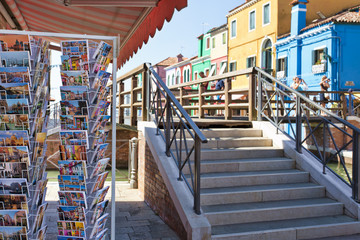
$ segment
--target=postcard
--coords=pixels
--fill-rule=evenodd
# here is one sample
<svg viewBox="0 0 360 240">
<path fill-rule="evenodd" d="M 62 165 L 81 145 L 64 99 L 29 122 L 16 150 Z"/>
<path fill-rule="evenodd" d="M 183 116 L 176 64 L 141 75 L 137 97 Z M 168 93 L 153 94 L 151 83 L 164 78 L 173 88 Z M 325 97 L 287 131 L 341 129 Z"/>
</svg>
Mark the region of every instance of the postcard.
<svg viewBox="0 0 360 240">
<path fill-rule="evenodd" d="M 1 194 L 0 197 L 0 210 L 13 210 L 17 209 L 20 210 L 24 210 L 28 211 L 28 207 L 27 198 L 25 194 Z"/>
<path fill-rule="evenodd" d="M 29 69 L 26 67 L 0 67 L 0 81 L 3 83 L 28 83 L 31 85 Z"/>
<path fill-rule="evenodd" d="M 32 181 L 31 181 L 34 186 L 37 182 L 38 181 L 42 180 L 42 178 L 46 168 L 46 161 L 47 157 L 37 157 L 34 162 L 35 164 Z"/>
<path fill-rule="evenodd" d="M 61 129 L 64 130 L 88 130 L 88 116 L 86 115 L 60 115 L 60 119 Z"/>
<path fill-rule="evenodd" d="M 0 239 L 5 240 L 27 240 L 27 228 L 22 226 L 0 226 L 0 233 L 2 233 L 2 239 L 0 236 Z"/>
<path fill-rule="evenodd" d="M 58 231 L 58 235 L 74 236 L 83 237 L 85 238 L 86 237 L 85 224 L 84 222 L 70 221 L 58 221 L 57 223 Z"/>
<path fill-rule="evenodd" d="M 13 130 L 9 131 L 0 131 L 0 146 L 28 146 L 29 148 L 29 136 L 27 131 L 23 130 Z"/>
<path fill-rule="evenodd" d="M 35 239 L 40 240 L 45 240 L 46 233 L 47 229 L 47 226 L 45 226 L 39 230 L 37 234 L 37 238 Z"/>
<path fill-rule="evenodd" d="M 88 72 L 86 71 L 61 71 L 61 77 L 63 86 L 89 86 L 89 79 Z"/>
<path fill-rule="evenodd" d="M 15 162 L 5 163 L 7 162 L 0 162 L 0 178 L 24 178 L 28 179 L 29 175 L 28 171 L 28 167 L 27 163 Z"/>
<path fill-rule="evenodd" d="M 92 148 L 96 148 L 96 146 L 100 144 L 104 144 L 105 143 L 109 133 L 109 131 L 101 130 L 97 130 L 95 133 L 94 139 L 92 145 L 91 149 Z"/>
<path fill-rule="evenodd" d="M 7 99 L 5 100 L 0 100 L 0 114 L 28 114 L 29 112 L 29 104 L 27 99 Z"/>
<path fill-rule="evenodd" d="M 86 185 L 85 176 L 71 175 L 58 175 L 58 179 L 59 185 L 60 190 L 65 191 L 86 191 Z"/>
<path fill-rule="evenodd" d="M 111 158 L 104 158 L 106 159 L 102 159 L 97 162 L 91 175 L 90 178 L 92 178 L 98 175 L 103 173 L 105 170 L 110 159 Z"/>
<path fill-rule="evenodd" d="M 99 71 L 98 71 L 93 83 L 91 87 L 97 90 L 98 89 L 101 87 L 105 88 L 107 85 L 108 80 L 110 79 L 111 73 L 101 70 Z"/>
<path fill-rule="evenodd" d="M 105 240 L 106 238 L 106 234 L 107 236 L 108 229 L 104 229 L 104 230 L 97 234 L 95 238 L 95 240 Z"/>
<path fill-rule="evenodd" d="M 96 119 L 96 120 L 94 125 L 92 129 L 92 133 L 93 132 L 100 130 L 103 130 L 110 119 L 112 117 L 108 115 L 102 115 L 100 116 Z"/>
<path fill-rule="evenodd" d="M 25 210 L 0 210 L 0 226 L 18 226 L 27 227 L 30 225 L 28 224 L 27 211 Z"/>
<path fill-rule="evenodd" d="M 96 221 L 91 233 L 90 238 L 92 238 L 105 229 L 106 223 L 108 219 L 109 215 L 108 213 L 104 214 L 103 216 L 96 220 Z"/>
<path fill-rule="evenodd" d="M 79 206 L 59 206 L 57 207 L 59 218 L 62 221 L 78 221 L 82 222 L 85 221 L 85 211 L 83 207 Z"/>
<path fill-rule="evenodd" d="M 37 157 L 42 157 L 43 155 L 45 145 L 44 147 L 44 145 L 47 137 L 47 133 L 45 132 L 39 132 L 37 133 L 36 134 L 34 148 L 35 150 L 33 154 L 33 161 L 32 159 L 33 163 Z"/>
<path fill-rule="evenodd" d="M 0 178 L 0 194 L 25 194 L 29 197 L 27 181 L 25 178 L 10 178 L 8 179 L 4 178 Z"/>
<path fill-rule="evenodd" d="M 104 200 L 106 201 L 103 201 L 97 204 L 95 208 L 94 212 L 91 219 L 91 224 L 94 224 L 96 220 L 102 216 L 105 213 L 106 209 L 107 205 L 108 207 L 109 200 Z"/>
<path fill-rule="evenodd" d="M 28 149 L 28 147 L 24 146 L 11 146 L 9 147 L 0 147 L 0 162 L 14 162 L 12 163 L 18 162 L 27 163 L 30 165 Z"/>
<path fill-rule="evenodd" d="M 87 131 L 81 130 L 75 130 L 73 131 L 60 131 L 60 136 L 61 144 L 64 145 L 86 145 L 87 149 L 88 147 L 88 142 Z"/>
<path fill-rule="evenodd" d="M 79 100 L 71 100 L 69 101 L 60 101 L 61 109 L 61 115 L 86 115 L 88 114 L 88 110 L 87 101 Z"/>
<path fill-rule="evenodd" d="M 34 225 L 33 226 L 33 233 L 35 233 L 39 230 L 40 230 L 41 227 L 43 222 L 45 212 L 47 208 L 48 204 L 49 203 L 45 203 L 43 204 L 38 208 L 36 216 Z"/>
<path fill-rule="evenodd" d="M 46 180 L 46 174 L 44 180 L 39 180 L 36 185 L 35 192 L 33 198 L 33 204 L 32 202 L 33 209 L 37 209 L 37 207 L 42 205 L 44 200 L 45 192 L 48 180 L 47 178 Z"/>
<path fill-rule="evenodd" d="M 86 163 L 85 161 L 69 160 L 59 160 L 58 163 L 60 175 L 74 175 L 85 176 L 85 179 L 87 176 Z"/>
<path fill-rule="evenodd" d="M 60 43 L 62 55 L 88 55 L 88 41 L 86 40 L 65 40 L 67 41 L 61 41 Z"/>
<path fill-rule="evenodd" d="M 74 100 L 87 100 L 88 97 L 87 96 L 88 90 L 86 86 L 64 86 L 60 87 L 61 98 L 63 101 Z"/>
<path fill-rule="evenodd" d="M 92 203 L 90 207 L 90 209 L 93 209 L 96 205 L 98 203 L 104 201 L 104 200 L 109 189 L 109 186 L 108 186 L 104 188 L 98 191 L 97 191 L 95 195 Z"/>
<path fill-rule="evenodd" d="M 59 145 L 60 152 L 60 156 L 61 160 L 76 160 L 87 161 L 87 155 L 86 146 L 84 145 Z"/>
<path fill-rule="evenodd" d="M 87 206 L 86 197 L 86 193 L 83 191 L 58 191 L 60 205 L 73 206 L 81 206 L 85 208 L 86 210 Z"/>
<path fill-rule="evenodd" d="M 30 92 L 29 83 L 0 83 L 0 95 L 1 99 L 20 99 L 24 98 L 29 99 L 29 102 L 31 102 L 31 97 Z"/>
<path fill-rule="evenodd" d="M 109 173 L 110 172 L 105 172 L 101 174 L 96 177 L 95 184 L 93 185 L 91 193 L 93 193 L 103 188 L 107 177 Z"/>
<path fill-rule="evenodd" d="M 91 102 L 96 104 L 99 100 L 104 100 L 106 101 L 110 93 L 110 89 L 109 87 L 105 87 L 101 92 L 99 90 L 98 93 L 94 95 L 91 101 Z"/>
<path fill-rule="evenodd" d="M 29 67 L 30 69 L 30 56 L 28 51 L 20 51 L 16 52 L 0 52 L 1 66 L 4 67 Z"/>
<path fill-rule="evenodd" d="M 5 130 L 25 130 L 29 131 L 29 119 L 28 114 L 1 114 L 0 117 L 0 130 L 4 131 Z"/>
<path fill-rule="evenodd" d="M 57 240 L 85 240 L 85 238 L 73 236 L 57 236 Z"/>
<path fill-rule="evenodd" d="M 112 48 L 112 46 L 107 43 L 103 41 L 101 41 L 95 51 L 92 57 L 93 59 L 97 59 L 100 56 L 105 56 L 105 57 L 109 56 L 110 52 Z"/>
<path fill-rule="evenodd" d="M 101 144 L 97 145 L 97 146 L 95 150 L 95 154 L 94 152 L 93 157 L 91 163 L 96 162 L 96 161 L 105 157 L 106 151 L 109 144 L 107 143 L 103 144 Z"/>
<path fill-rule="evenodd" d="M 30 51 L 30 40 L 29 35 L 24 35 L 6 34 L 2 34 L 4 35 L 0 35 L 1 49 L 1 51 Z"/>
<path fill-rule="evenodd" d="M 98 102 L 93 109 L 91 116 L 91 119 L 93 119 L 98 116 L 103 115 L 107 112 L 107 110 L 108 106 L 109 108 L 110 102 L 101 100 L 99 101 Z"/>
<path fill-rule="evenodd" d="M 86 55 L 65 55 L 61 56 L 61 70 L 64 71 L 73 71 L 88 70 L 89 66 L 88 64 L 88 60 Z"/>
</svg>

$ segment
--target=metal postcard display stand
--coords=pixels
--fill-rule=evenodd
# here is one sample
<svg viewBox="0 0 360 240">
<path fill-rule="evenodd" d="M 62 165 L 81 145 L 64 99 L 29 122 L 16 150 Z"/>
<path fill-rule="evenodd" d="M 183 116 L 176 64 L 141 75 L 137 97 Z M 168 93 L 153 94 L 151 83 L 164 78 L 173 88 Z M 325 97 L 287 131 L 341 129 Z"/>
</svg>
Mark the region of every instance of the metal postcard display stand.
<svg viewBox="0 0 360 240">
<path fill-rule="evenodd" d="M 68 123 L 65 119 L 61 119 L 62 131 L 60 153 L 65 159 L 72 160 L 86 160 L 83 168 L 86 176 L 81 176 L 81 174 L 74 174 L 70 176 L 59 175 L 59 184 L 62 183 L 63 194 L 60 198 L 59 205 L 66 205 L 63 203 L 72 202 L 74 206 L 58 206 L 59 218 L 67 219 L 73 217 L 78 218 L 83 214 L 85 225 L 84 231 L 80 234 L 76 229 L 76 221 L 67 224 L 66 228 L 71 228 L 76 230 L 65 234 L 76 233 L 71 237 L 68 235 L 62 239 L 106 239 L 106 230 L 99 233 L 93 231 L 95 224 L 102 225 L 107 214 L 101 215 L 103 209 L 107 205 L 96 202 L 98 195 L 105 191 L 101 189 L 108 173 L 103 171 L 104 165 L 99 164 L 100 161 L 106 162 L 106 159 L 101 159 L 106 149 L 106 144 L 99 144 L 102 142 L 96 142 L 99 131 L 95 131 L 104 127 L 104 123 L 111 117 L 106 115 L 102 111 L 107 108 L 100 104 L 99 96 L 105 97 L 106 94 L 98 92 L 93 86 L 90 81 L 89 89 L 82 95 L 82 99 L 79 101 L 79 92 L 69 94 L 68 97 L 77 99 L 76 105 L 81 106 L 81 115 L 86 115 L 87 122 L 80 119 L 78 125 L 85 130 L 64 130 Z M 86 42 L 87 46 L 88 56 L 87 69 L 91 80 L 102 78 L 98 73 L 100 69 L 95 70 L 94 63 L 105 66 L 106 62 L 95 62 L 99 60 L 101 61 L 105 58 L 91 59 L 101 49 L 100 45 L 111 47 L 107 42 L 112 42 L 112 48 L 113 52 L 112 59 L 113 66 L 112 71 L 112 114 L 111 118 L 112 124 L 112 139 L 111 172 L 112 176 L 111 189 L 111 240 L 115 240 L 115 193 L 116 159 L 116 93 L 117 89 L 116 82 L 117 61 L 119 41 L 119 37 L 115 36 L 104 36 L 60 33 L 40 32 L 9 30 L 0 30 L 0 35 L 27 35 L 37 37 L 50 37 L 66 39 L 62 47 L 63 55 L 73 56 L 78 54 L 73 52 L 71 42 L 75 43 Z M 62 101 L 61 114 L 74 115 L 74 106 L 72 100 Z M 42 214 L 45 210 L 46 206 L 39 206 L 39 210 L 34 215 L 32 220 L 30 215 L 30 221 L 38 222 L 37 215 Z M 72 171 L 81 171 L 82 166 L 74 167 L 71 162 L 70 165 L 63 165 L 65 169 Z M 33 233 L 33 229 L 28 229 L 25 239 L 34 239 L 38 237 Z M 46 180 L 44 180 L 44 184 L 40 181 L 34 185 L 35 191 L 46 187 Z M 75 195 L 73 186 L 68 186 L 75 182 L 78 182 L 80 187 Z M 32 152 L 39 144 L 35 138 L 30 140 L 30 144 L 34 145 Z M 73 66 L 76 69 L 75 63 L 70 60 L 69 71 Z M 86 199 L 82 200 L 81 190 L 86 193 Z M 84 64 L 83 59 L 74 61 L 80 62 L 80 66 Z M 96 42 L 89 41 L 87 40 L 102 41 L 100 44 Z M 73 90 L 70 86 L 75 84 L 69 83 L 70 91 Z M 39 119 L 34 119 L 35 126 Z M 87 106 L 78 102 L 86 102 Z M 58 223 L 59 230 L 62 225 Z M 64 47 L 68 47 L 69 53 Z M 64 64 L 62 64 L 62 70 L 64 70 Z M 38 101 L 45 98 L 37 98 Z M 22 219 L 20 215 L 16 219 Z M 40 228 L 44 228 L 40 222 Z M 83 142 L 86 147 L 84 150 L 83 146 Z M 70 194 L 64 194 L 68 192 L 73 192 Z M 86 209 L 81 207 L 86 205 Z M 36 99 L 36 95 L 32 96 Z M 44 125 L 46 125 L 46 119 Z"/>
</svg>

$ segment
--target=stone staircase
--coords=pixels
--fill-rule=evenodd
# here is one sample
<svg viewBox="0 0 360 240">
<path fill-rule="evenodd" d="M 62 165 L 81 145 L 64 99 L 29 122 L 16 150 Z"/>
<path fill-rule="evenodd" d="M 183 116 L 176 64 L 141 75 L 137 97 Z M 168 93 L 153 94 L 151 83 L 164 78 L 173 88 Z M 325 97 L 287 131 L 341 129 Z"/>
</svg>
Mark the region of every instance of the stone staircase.
<svg viewBox="0 0 360 240">
<path fill-rule="evenodd" d="M 202 210 L 211 225 L 212 233 L 212 239 L 275 240 L 313 239 L 326 237 L 351 235 L 360 233 L 360 222 L 344 214 L 344 205 L 326 196 L 326 188 L 312 182 L 308 172 L 296 169 L 295 161 L 284 156 L 283 150 L 272 146 L 272 140 L 262 137 L 261 130 L 249 128 L 232 128 L 222 129 L 203 129 L 204 134 L 210 142 L 202 145 L 201 161 L 201 202 Z M 187 168 L 184 173 L 189 173 Z"/>
</svg>

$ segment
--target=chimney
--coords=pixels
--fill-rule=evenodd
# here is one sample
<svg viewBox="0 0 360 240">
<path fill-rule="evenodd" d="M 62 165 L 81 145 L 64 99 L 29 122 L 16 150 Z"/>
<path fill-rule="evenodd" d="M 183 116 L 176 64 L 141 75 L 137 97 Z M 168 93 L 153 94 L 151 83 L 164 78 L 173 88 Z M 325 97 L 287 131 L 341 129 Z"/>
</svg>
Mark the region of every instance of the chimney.
<svg viewBox="0 0 360 240">
<path fill-rule="evenodd" d="M 308 0 L 294 0 L 289 4 L 292 5 L 291 18 L 291 36 L 294 36 L 299 34 L 301 30 L 302 29 L 306 27 L 306 12 L 307 10 L 306 5 L 308 2 Z"/>
<path fill-rule="evenodd" d="M 183 55 L 180 53 L 181 54 L 177 55 L 178 62 L 184 61 L 183 60 Z"/>
</svg>

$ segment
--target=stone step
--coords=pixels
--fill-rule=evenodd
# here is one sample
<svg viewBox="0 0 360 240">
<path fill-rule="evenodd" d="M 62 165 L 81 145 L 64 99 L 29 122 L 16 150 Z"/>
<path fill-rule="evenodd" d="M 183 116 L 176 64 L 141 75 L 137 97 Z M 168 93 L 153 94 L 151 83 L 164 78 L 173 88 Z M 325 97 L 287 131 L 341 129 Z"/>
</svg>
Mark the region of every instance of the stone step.
<svg viewBox="0 0 360 240">
<path fill-rule="evenodd" d="M 218 226 L 212 226 L 212 239 L 231 240 L 235 239 L 240 240 L 276 239 L 277 240 L 292 240 L 307 239 L 326 238 L 332 236 L 342 236 L 360 233 L 360 223 L 354 219 L 344 215 L 335 215 L 331 216 L 310 218 L 305 218 L 285 220 L 265 222 L 261 222 Z"/>
<path fill-rule="evenodd" d="M 309 181 L 309 174 L 310 173 L 294 169 L 287 170 L 258 171 L 238 172 L 205 173 L 201 175 L 201 188 L 231 187 L 238 186 L 245 186 L 273 184 L 294 183 L 303 183 Z"/>
<path fill-rule="evenodd" d="M 212 226 L 219 225 L 234 224 L 267 221 L 287 220 L 288 219 L 304 218 L 319 217 L 343 214 L 343 204 L 327 198 L 312 198 L 310 199 L 289 200 L 281 201 L 258 202 L 252 203 L 224 204 L 220 205 L 214 205 L 202 206 L 202 209 Z"/>
<path fill-rule="evenodd" d="M 237 187 L 217 188 L 201 189 L 201 205 L 203 206 L 207 205 L 226 204 L 237 203 L 254 202 L 275 201 L 295 199 L 320 198 L 325 197 L 325 187 L 312 183 L 295 183 L 291 184 L 264 185 Z"/>
<path fill-rule="evenodd" d="M 236 159 L 214 160 L 201 160 L 201 173 L 222 172 L 250 171 L 272 170 L 276 170 L 291 169 L 295 168 L 295 162 L 293 159 L 285 158 L 265 158 L 243 159 Z M 189 168 L 187 164 L 183 169 L 184 174 L 189 174 Z M 192 170 L 194 169 L 193 162 L 192 164 Z"/>
<path fill-rule="evenodd" d="M 202 129 L 201 131 L 204 135 L 204 136 L 208 138 L 227 137 L 233 137 L 237 138 L 244 137 L 262 137 L 262 130 L 250 128 L 213 128 L 211 129 Z M 185 129 L 185 135 L 188 139 L 190 136 L 190 134 Z M 180 135 L 179 132 L 178 135 Z"/>
</svg>

